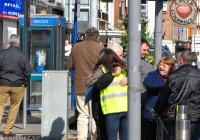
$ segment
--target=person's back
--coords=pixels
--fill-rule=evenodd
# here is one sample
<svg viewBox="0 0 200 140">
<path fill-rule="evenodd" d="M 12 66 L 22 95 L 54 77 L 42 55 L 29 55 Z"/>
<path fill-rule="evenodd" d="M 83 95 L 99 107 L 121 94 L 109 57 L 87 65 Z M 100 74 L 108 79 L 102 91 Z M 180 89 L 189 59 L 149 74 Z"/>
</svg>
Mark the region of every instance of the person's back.
<svg viewBox="0 0 200 140">
<path fill-rule="evenodd" d="M 85 84 L 85 80 L 88 75 L 92 73 L 93 70 L 96 63 L 97 63 L 99 54 L 100 52 L 103 48 L 97 41 L 93 41 L 95 40 L 91 38 L 93 37 L 86 37 L 83 41 L 77 44 L 73 47 L 72 52 L 71 51 L 74 61 L 75 78 L 76 83 L 75 86 L 75 93 L 77 93 L 77 90 L 82 93 L 85 92 L 86 88 Z M 77 80 L 78 78 L 78 81 L 76 81 Z M 68 61 L 70 61 L 69 59 Z M 77 89 L 78 88 L 80 89 Z"/>
<path fill-rule="evenodd" d="M 30 62 L 26 60 L 29 60 L 27 56 L 18 48 L 14 46 L 10 46 L 9 48 L 4 50 L 0 51 L 0 63 L 1 69 L 0 74 L 1 76 L 0 81 L 0 85 L 9 86 L 18 86 L 23 84 L 23 81 L 24 75 L 22 74 L 23 72 L 30 73 L 31 69 L 23 69 L 25 68 L 24 66 L 30 65 Z"/>
<path fill-rule="evenodd" d="M 85 105 L 85 97 L 87 88 L 85 84 L 85 81 L 86 77 L 92 73 L 95 66 L 98 60 L 98 59 L 100 52 L 103 48 L 104 47 L 100 45 L 98 41 L 99 37 L 99 32 L 96 28 L 92 27 L 87 30 L 86 31 L 86 35 L 85 39 L 81 42 L 73 46 L 73 47 L 66 63 L 67 68 L 75 71 L 74 86 L 74 91 L 76 95 L 76 106 L 77 110 L 79 113 L 77 123 L 77 134 L 78 140 L 88 139 L 88 117 L 91 116 L 92 111 L 91 108 L 91 102 Z"/>
<path fill-rule="evenodd" d="M 191 51 L 186 50 L 181 52 L 178 54 L 177 63 L 178 61 L 179 68 L 172 73 L 168 76 L 168 80 L 166 84 L 163 88 L 154 108 L 156 116 L 159 116 L 163 114 L 165 107 L 166 109 L 166 104 L 170 96 L 169 110 L 169 114 L 168 117 L 169 121 L 166 123 L 167 127 L 171 130 L 173 136 L 175 136 L 175 109 L 176 105 L 187 105 L 188 107 L 188 119 L 189 119 L 191 123 L 190 127 L 191 133 L 191 140 L 199 140 L 200 138 L 200 99 L 199 101 L 200 95 L 200 73 L 198 69 L 196 67 L 192 66 L 192 62 L 194 61 L 194 57 Z"/>
<path fill-rule="evenodd" d="M 170 80 L 169 86 L 171 89 L 171 97 L 170 102 L 171 110 L 174 104 L 179 105 L 188 105 L 189 112 L 188 116 L 191 121 L 191 122 L 195 122 L 200 121 L 200 109 L 199 111 L 200 105 L 200 81 L 200 71 L 195 67 L 189 64 L 185 64 L 175 71 L 169 76 L 169 82 Z M 173 113 L 173 111 L 170 112 Z"/>
<path fill-rule="evenodd" d="M 0 51 L 0 103 L 0 125 L 1 123 L 2 117 L 4 110 L 4 109 L 7 104 L 9 96 L 10 96 L 10 108 L 8 116 L 7 123 L 4 129 L 4 137 L 13 137 L 17 135 L 11 132 L 15 122 L 19 108 L 20 105 L 24 94 L 25 88 L 28 84 L 31 73 L 31 68 L 29 59 L 27 55 L 25 54 L 18 48 L 20 44 L 20 40 L 18 35 L 14 34 L 10 36 L 10 48 L 6 49 Z"/>
</svg>

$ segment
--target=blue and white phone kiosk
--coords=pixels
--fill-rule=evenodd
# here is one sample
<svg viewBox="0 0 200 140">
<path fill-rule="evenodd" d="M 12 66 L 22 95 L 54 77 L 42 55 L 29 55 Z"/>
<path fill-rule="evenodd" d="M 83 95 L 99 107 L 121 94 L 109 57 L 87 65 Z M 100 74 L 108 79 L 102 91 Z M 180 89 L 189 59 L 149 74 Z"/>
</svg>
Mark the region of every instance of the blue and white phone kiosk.
<svg viewBox="0 0 200 140">
<path fill-rule="evenodd" d="M 32 69 L 32 72 L 30 80 L 30 89 L 28 89 L 28 109 L 31 110 L 40 110 L 41 108 L 42 85 L 42 71 L 45 70 L 64 70 L 65 66 L 64 53 L 65 29 L 65 25 L 66 21 L 65 18 L 58 15 L 47 14 L 43 15 L 40 14 L 30 15 L 30 25 L 28 28 L 28 33 L 29 45 L 27 46 L 26 47 L 23 43 L 21 48 L 23 52 L 26 49 L 30 56 L 30 60 Z M 20 14 L 19 18 L 20 28 L 19 30 L 21 38 L 21 42 L 23 42 L 24 30 L 24 16 Z"/>
</svg>

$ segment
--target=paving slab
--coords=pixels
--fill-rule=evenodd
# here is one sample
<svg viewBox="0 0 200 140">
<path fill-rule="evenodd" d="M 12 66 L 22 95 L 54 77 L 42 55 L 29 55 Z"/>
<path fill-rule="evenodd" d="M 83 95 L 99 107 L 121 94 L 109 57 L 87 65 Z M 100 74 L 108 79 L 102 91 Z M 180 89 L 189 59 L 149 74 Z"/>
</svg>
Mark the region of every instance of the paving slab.
<svg viewBox="0 0 200 140">
<path fill-rule="evenodd" d="M 29 115 L 27 115 L 27 122 L 26 129 L 23 129 L 23 119 L 22 117 L 18 117 L 16 120 L 15 124 L 12 130 L 12 132 L 16 134 L 17 136 L 14 138 L 3 138 L 3 130 L 6 124 L 6 122 L 8 114 L 8 110 L 5 110 L 2 120 L 2 125 L 0 127 L 0 140 L 34 140 L 40 140 L 41 138 L 41 117 L 36 117 Z M 70 125 L 76 121 L 75 116 L 75 111 L 70 109 L 68 111 L 68 124 Z M 69 140 L 72 139 L 76 139 L 77 133 L 77 131 L 75 130 L 70 130 L 68 126 L 68 136 Z"/>
</svg>

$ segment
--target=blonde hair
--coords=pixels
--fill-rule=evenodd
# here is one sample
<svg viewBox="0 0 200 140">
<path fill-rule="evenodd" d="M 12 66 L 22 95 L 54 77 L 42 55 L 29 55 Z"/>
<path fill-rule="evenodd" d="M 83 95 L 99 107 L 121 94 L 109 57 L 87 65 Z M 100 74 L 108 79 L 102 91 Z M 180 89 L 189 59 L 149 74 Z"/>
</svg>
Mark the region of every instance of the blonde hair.
<svg viewBox="0 0 200 140">
<path fill-rule="evenodd" d="M 110 44 L 108 45 L 110 46 L 106 47 L 114 51 L 115 52 L 118 50 L 122 50 L 123 52 L 123 47 L 120 45 L 116 43 L 112 43 Z"/>
<path fill-rule="evenodd" d="M 173 71 L 174 69 L 175 71 L 175 63 L 173 58 L 169 57 L 163 57 L 159 62 L 157 66 L 157 70 L 159 67 L 160 63 L 163 63 L 169 66 L 169 72 L 168 70 L 169 73 Z"/>
</svg>

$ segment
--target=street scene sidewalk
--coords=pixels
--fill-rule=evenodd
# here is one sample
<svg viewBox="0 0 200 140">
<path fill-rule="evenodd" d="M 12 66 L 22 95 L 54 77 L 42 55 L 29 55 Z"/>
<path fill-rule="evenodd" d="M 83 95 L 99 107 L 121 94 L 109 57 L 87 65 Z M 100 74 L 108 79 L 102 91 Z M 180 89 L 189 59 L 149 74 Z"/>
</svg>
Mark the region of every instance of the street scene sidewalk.
<svg viewBox="0 0 200 140">
<path fill-rule="evenodd" d="M 12 130 L 12 132 L 16 134 L 16 137 L 8 139 L 3 137 L 4 131 L 4 127 L 5 127 L 9 111 L 9 107 L 8 105 L 5 109 L 2 119 L 2 124 L 0 127 L 0 140 L 40 140 L 41 138 L 41 130 L 42 126 L 41 121 L 42 111 L 38 112 L 39 111 L 32 111 L 28 112 L 27 116 L 27 120 L 26 129 L 23 129 L 23 116 L 22 112 L 20 113 L 19 114 L 17 118 L 14 126 Z M 71 79 L 69 76 L 69 84 L 68 103 L 68 110 L 66 110 L 66 113 L 68 113 L 68 140 L 75 140 L 77 136 L 76 125 L 75 120 L 76 122 L 75 111 L 76 110 L 71 110 Z M 71 128 L 72 126 L 72 130 Z"/>
<path fill-rule="evenodd" d="M 40 140 L 41 134 L 41 117 L 39 116 L 34 116 L 28 115 L 27 118 L 27 122 L 26 129 L 23 129 L 23 117 L 21 116 L 17 118 L 14 126 L 12 132 L 16 134 L 17 135 L 14 140 L 16 139 L 21 140 L 25 138 L 28 140 L 29 139 L 30 139 Z M 8 111 L 9 107 L 6 107 L 3 117 L 2 121 L 2 125 L 0 127 L 0 140 L 7 140 L 5 139 L 3 137 L 3 130 L 6 124 L 7 117 L 8 115 Z M 75 121 L 75 111 L 70 109 L 68 109 L 68 122 L 69 126 L 73 124 Z M 68 138 L 72 140 L 76 138 L 76 134 L 77 134 L 76 130 L 73 130 L 69 129 L 68 132 Z M 30 136 L 29 138 L 25 136 Z M 12 140 L 10 139 L 12 138 L 8 139 L 8 140 Z"/>
</svg>

